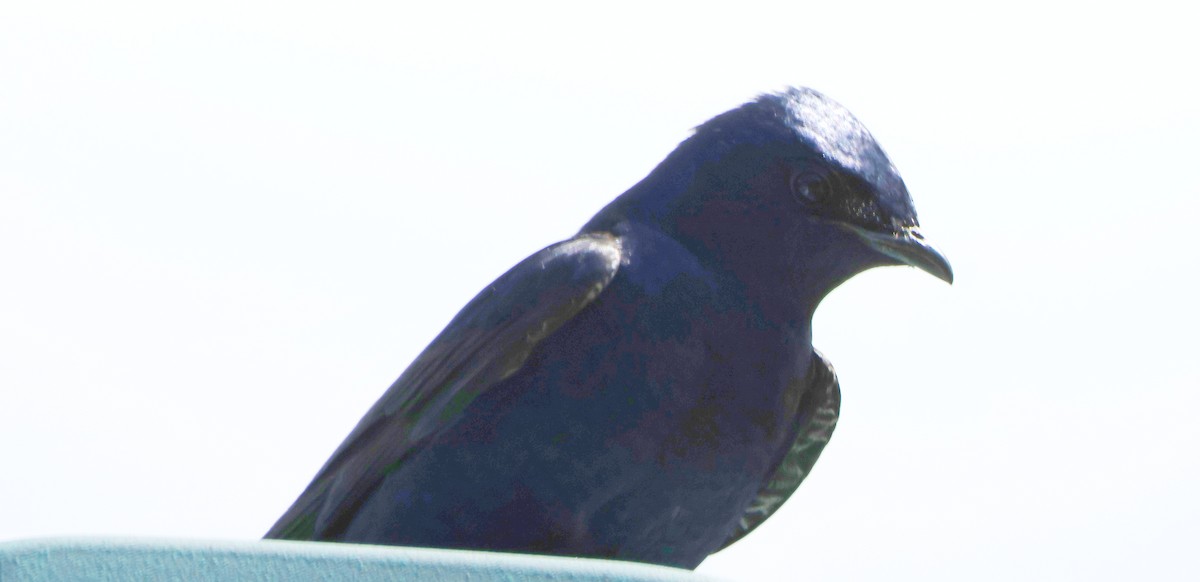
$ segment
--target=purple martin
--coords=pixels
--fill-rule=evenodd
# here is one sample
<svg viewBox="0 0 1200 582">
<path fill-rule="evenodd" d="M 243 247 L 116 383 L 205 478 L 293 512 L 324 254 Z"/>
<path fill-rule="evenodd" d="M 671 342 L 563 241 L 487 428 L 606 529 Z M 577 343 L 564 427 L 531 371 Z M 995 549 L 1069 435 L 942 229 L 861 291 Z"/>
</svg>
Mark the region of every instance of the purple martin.
<svg viewBox="0 0 1200 582">
<path fill-rule="evenodd" d="M 369 410 L 296 501 L 267 533 L 269 538 L 488 550 L 613 558 L 690 568 L 751 531 L 778 509 L 811 470 L 839 418 L 840 390 L 833 368 L 811 345 L 811 319 L 822 297 L 847 279 L 873 266 L 912 265 L 951 283 L 951 266 L 921 233 L 910 196 L 896 169 L 864 126 L 843 107 L 814 90 L 795 88 L 758 97 L 701 125 L 645 178 L 607 205 L 572 238 L 546 247 L 513 267 L 470 301 Z"/>
</svg>

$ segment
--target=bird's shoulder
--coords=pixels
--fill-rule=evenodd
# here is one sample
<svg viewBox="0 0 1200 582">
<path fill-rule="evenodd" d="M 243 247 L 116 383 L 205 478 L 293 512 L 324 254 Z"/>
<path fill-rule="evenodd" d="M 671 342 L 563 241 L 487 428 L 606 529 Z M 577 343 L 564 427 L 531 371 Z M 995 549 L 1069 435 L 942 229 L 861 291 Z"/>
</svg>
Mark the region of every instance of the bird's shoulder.
<svg viewBox="0 0 1200 582">
<path fill-rule="evenodd" d="M 427 397 L 459 389 L 484 390 L 492 383 L 510 375 L 523 364 L 533 346 L 570 320 L 605 290 L 619 270 L 624 256 L 621 239 L 606 233 L 587 233 L 544 248 L 516 265 L 473 298 L 398 379 L 363 420 L 367 421 L 377 414 L 390 417 L 402 411 L 412 417 L 414 437 L 423 437 L 435 427 L 421 428 L 441 415 L 426 415 L 423 410 L 435 403 L 421 401 Z M 455 399 L 464 404 L 462 396 Z"/>
<path fill-rule="evenodd" d="M 623 263 L 618 281 L 625 288 L 633 288 L 642 293 L 654 295 L 675 290 L 682 284 L 692 285 L 702 283 L 701 288 L 710 292 L 716 291 L 719 284 L 713 272 L 695 253 L 669 234 L 654 226 L 635 221 L 623 221 L 616 224 L 608 231 L 620 241 Z"/>
</svg>

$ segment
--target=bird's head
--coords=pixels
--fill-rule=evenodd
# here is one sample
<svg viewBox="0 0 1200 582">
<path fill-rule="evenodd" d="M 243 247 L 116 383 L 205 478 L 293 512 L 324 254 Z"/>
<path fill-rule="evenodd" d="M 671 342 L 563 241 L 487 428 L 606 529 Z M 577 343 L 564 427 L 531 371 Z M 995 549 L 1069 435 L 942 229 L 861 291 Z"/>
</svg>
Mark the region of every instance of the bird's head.
<svg viewBox="0 0 1200 582">
<path fill-rule="evenodd" d="M 850 232 L 869 248 L 898 263 L 917 267 L 949 283 L 954 280 L 950 264 L 922 235 L 911 198 L 895 167 L 865 127 L 845 108 L 816 91 L 801 88 L 764 96 L 748 106 L 769 114 L 794 134 L 800 151 L 798 157 L 793 159 L 793 171 L 788 189 L 815 219 L 824 221 Z"/>
<path fill-rule="evenodd" d="M 692 247 L 699 255 L 743 271 L 738 277 L 787 272 L 789 276 L 805 278 L 795 284 L 823 293 L 856 273 L 874 266 L 906 264 L 916 267 L 950 283 L 953 277 L 949 262 L 923 237 L 909 193 L 893 164 L 865 127 L 847 109 L 812 89 L 794 88 L 763 96 L 703 123 L 651 174 L 597 217 L 620 217 L 651 222 Z"/>
</svg>

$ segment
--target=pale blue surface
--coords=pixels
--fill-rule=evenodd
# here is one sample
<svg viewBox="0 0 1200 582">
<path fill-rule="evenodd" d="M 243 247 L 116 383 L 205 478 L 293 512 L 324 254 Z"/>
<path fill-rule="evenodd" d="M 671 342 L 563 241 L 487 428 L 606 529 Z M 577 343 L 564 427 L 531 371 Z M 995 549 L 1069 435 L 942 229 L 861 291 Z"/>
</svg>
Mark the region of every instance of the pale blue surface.
<svg viewBox="0 0 1200 582">
<path fill-rule="evenodd" d="M 60 581 L 123 581 L 127 580 L 188 581 L 242 580 L 265 581 L 321 580 L 325 582 L 387 580 L 424 581 L 591 581 L 699 582 L 715 580 L 684 570 L 657 566 L 602 560 L 447 550 L 286 541 L 217 541 L 93 538 L 47 538 L 0 543 L 0 578 L 3 582 Z"/>
</svg>

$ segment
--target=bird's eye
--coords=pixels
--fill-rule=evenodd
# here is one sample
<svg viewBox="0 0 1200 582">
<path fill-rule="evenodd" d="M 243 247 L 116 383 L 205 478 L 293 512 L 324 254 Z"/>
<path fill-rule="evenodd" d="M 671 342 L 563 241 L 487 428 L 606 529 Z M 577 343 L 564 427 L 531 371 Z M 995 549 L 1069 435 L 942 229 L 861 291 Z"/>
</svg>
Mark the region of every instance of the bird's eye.
<svg viewBox="0 0 1200 582">
<path fill-rule="evenodd" d="M 830 187 L 828 181 L 822 176 L 814 173 L 806 172 L 797 172 L 792 175 L 791 189 L 794 196 L 803 203 L 808 204 L 814 204 L 819 203 L 826 199 Z"/>
</svg>

